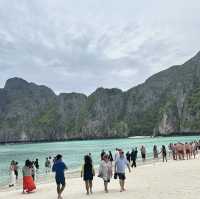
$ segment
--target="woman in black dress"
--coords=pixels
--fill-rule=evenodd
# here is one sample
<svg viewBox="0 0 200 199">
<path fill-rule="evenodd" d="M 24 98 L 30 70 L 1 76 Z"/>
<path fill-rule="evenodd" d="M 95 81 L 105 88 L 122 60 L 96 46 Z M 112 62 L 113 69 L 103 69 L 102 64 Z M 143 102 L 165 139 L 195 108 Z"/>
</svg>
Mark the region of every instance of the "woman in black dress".
<svg viewBox="0 0 200 199">
<path fill-rule="evenodd" d="M 87 154 L 84 158 L 84 165 L 82 167 L 81 173 L 81 177 L 83 177 L 84 182 L 85 180 L 85 185 L 87 193 L 88 196 L 90 192 L 92 195 L 92 185 L 93 177 L 95 174 L 95 170 L 94 170 L 91 157 L 88 155 Z"/>
</svg>

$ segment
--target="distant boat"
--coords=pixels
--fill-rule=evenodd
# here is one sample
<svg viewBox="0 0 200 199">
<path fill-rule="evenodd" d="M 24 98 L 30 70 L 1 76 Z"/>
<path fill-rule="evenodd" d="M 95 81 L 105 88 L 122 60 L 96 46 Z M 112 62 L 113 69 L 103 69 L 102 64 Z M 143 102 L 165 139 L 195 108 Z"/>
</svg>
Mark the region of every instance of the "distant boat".
<svg viewBox="0 0 200 199">
<path fill-rule="evenodd" d="M 149 138 L 153 138 L 153 136 L 130 136 L 132 137 L 128 137 L 128 139 L 140 139 Z"/>
</svg>

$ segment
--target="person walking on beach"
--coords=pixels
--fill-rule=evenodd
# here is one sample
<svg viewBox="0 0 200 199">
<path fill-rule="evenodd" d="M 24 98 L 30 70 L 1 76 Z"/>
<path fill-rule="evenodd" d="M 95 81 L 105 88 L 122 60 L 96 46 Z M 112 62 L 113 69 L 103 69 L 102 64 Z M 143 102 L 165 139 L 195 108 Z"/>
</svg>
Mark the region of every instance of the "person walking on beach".
<svg viewBox="0 0 200 199">
<path fill-rule="evenodd" d="M 138 150 L 137 152 L 137 147 L 134 149 L 133 147 L 131 154 L 131 159 L 132 163 L 131 167 L 133 168 L 134 165 L 135 169 L 137 165 L 136 164 L 137 156 Z"/>
<path fill-rule="evenodd" d="M 107 153 L 103 150 L 102 149 L 101 156 L 101 160 L 103 160 L 103 156 Z"/>
<path fill-rule="evenodd" d="M 112 165 L 113 159 L 112 152 L 110 151 L 109 150 L 108 158 Z"/>
<path fill-rule="evenodd" d="M 176 145 L 176 152 L 177 156 L 179 159 L 180 160 L 184 160 L 185 158 L 185 145 L 182 143 L 178 142 Z"/>
<path fill-rule="evenodd" d="M 90 192 L 91 194 L 93 193 L 92 190 L 92 186 L 93 176 L 95 176 L 95 171 L 92 164 L 92 160 L 90 156 L 88 155 L 87 154 L 84 158 L 84 165 L 82 167 L 81 174 L 81 178 L 83 177 L 84 182 L 85 180 L 85 185 L 87 194 L 88 196 Z"/>
<path fill-rule="evenodd" d="M 157 159 L 158 159 L 158 152 L 157 145 L 154 145 L 153 148 L 153 154 L 154 160 Z"/>
<path fill-rule="evenodd" d="M 36 186 L 33 180 L 32 175 L 32 162 L 28 160 L 26 160 L 25 163 L 24 167 L 22 168 L 23 180 L 23 193 L 29 193 L 36 189 Z"/>
<path fill-rule="evenodd" d="M 190 159 L 191 159 L 191 147 L 190 143 L 187 143 L 186 141 L 185 146 L 185 151 L 187 160 Z"/>
<path fill-rule="evenodd" d="M 177 160 L 177 155 L 176 148 L 176 144 L 170 143 L 170 149 L 172 153 L 173 160 Z"/>
<path fill-rule="evenodd" d="M 103 179 L 104 183 L 104 187 L 105 193 L 108 193 L 108 183 L 109 183 L 112 176 L 112 165 L 108 158 L 108 155 L 106 154 L 105 153 L 99 167 L 99 173 L 98 177 L 101 177 Z"/>
<path fill-rule="evenodd" d="M 131 155 L 129 151 L 126 153 L 126 158 L 129 162 L 130 164 L 131 159 Z"/>
<path fill-rule="evenodd" d="M 14 170 L 16 178 L 17 181 L 18 179 L 18 172 L 19 174 L 18 170 L 19 170 L 18 162 L 15 162 Z"/>
<path fill-rule="evenodd" d="M 49 157 L 49 159 L 50 165 L 49 163 L 50 172 L 53 166 L 53 159 L 50 155 Z"/>
<path fill-rule="evenodd" d="M 119 157 L 115 162 L 115 174 L 117 174 L 119 178 L 120 188 L 120 192 L 125 191 L 125 178 L 126 180 L 125 171 L 125 167 L 127 166 L 129 170 L 129 172 L 131 172 L 130 165 L 129 167 L 129 162 L 127 160 L 124 155 L 124 153 L 121 149 L 119 152 Z"/>
<path fill-rule="evenodd" d="M 15 169 L 15 162 L 16 161 L 12 160 L 9 168 L 9 172 L 10 180 L 9 187 L 13 187 L 14 186 L 16 182 Z"/>
<path fill-rule="evenodd" d="M 116 147 L 114 160 L 116 161 L 118 159 L 119 155 L 119 149 L 117 148 Z"/>
<path fill-rule="evenodd" d="M 167 163 L 167 153 L 165 145 L 162 145 L 161 152 L 160 152 L 162 155 L 163 162 L 166 161 Z"/>
<path fill-rule="evenodd" d="M 141 150 L 141 154 L 143 162 L 145 162 L 146 158 L 146 149 L 144 145 L 142 145 Z"/>
<path fill-rule="evenodd" d="M 192 152 L 194 159 L 196 158 L 197 150 L 196 143 L 194 141 L 192 144 Z"/>
<path fill-rule="evenodd" d="M 34 164 L 34 161 L 32 161 L 31 163 L 30 161 L 30 166 L 32 174 L 33 181 L 36 181 L 36 170 L 37 170 Z"/>
<path fill-rule="evenodd" d="M 63 161 L 62 159 L 62 155 L 58 154 L 56 157 L 56 159 L 52 168 L 52 172 L 55 172 L 55 178 L 57 186 L 57 189 L 58 199 L 62 199 L 62 196 L 61 195 L 65 188 L 65 176 L 64 171 L 68 169 L 66 165 Z"/>
<path fill-rule="evenodd" d="M 39 170 L 39 161 L 37 157 L 34 163 L 37 171 Z"/>
<path fill-rule="evenodd" d="M 51 164 L 51 163 L 48 157 L 46 157 L 45 164 L 45 172 L 46 174 L 50 172 Z"/>
</svg>

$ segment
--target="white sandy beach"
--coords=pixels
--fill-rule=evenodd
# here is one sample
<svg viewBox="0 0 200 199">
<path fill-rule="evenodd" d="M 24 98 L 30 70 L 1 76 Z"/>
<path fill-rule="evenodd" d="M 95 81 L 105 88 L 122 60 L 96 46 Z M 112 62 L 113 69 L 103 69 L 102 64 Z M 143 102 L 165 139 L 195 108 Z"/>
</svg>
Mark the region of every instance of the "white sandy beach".
<svg viewBox="0 0 200 199">
<path fill-rule="evenodd" d="M 161 199 L 159 198 L 166 199 L 194 199 L 199 197 L 200 193 L 200 159 L 180 161 L 170 161 L 167 163 L 158 162 L 160 163 L 146 165 L 133 169 L 131 173 L 127 173 L 127 177 L 126 184 L 127 191 L 122 193 L 119 192 L 119 187 L 118 180 L 113 179 L 109 185 L 110 192 L 108 194 L 104 193 L 103 188 L 103 183 L 101 179 L 95 176 L 93 187 L 94 195 L 87 196 L 85 193 L 84 184 L 83 180 L 79 178 L 69 179 L 67 181 L 67 186 L 63 194 L 63 198 L 76 199 L 88 198 L 107 199 L 114 199 L 118 198 L 129 199 Z M 39 185 L 35 193 L 27 194 L 23 195 L 20 190 L 1 191 L 0 195 L 0 199 L 57 199 L 56 191 L 56 187 L 55 183 Z"/>
</svg>

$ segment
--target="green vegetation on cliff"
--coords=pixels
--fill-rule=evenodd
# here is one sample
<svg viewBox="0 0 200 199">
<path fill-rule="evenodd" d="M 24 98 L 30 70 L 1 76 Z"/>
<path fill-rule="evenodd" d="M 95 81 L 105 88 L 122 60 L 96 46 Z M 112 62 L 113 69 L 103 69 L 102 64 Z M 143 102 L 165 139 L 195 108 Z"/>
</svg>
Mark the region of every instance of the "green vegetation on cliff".
<svg viewBox="0 0 200 199">
<path fill-rule="evenodd" d="M 51 140 L 99 138 L 124 137 L 138 135 L 166 135 L 176 133 L 200 133 L 200 52 L 197 55 L 182 65 L 174 66 L 166 70 L 159 72 L 148 79 L 142 84 L 132 88 L 124 92 L 117 88 L 109 89 L 99 88 L 89 96 L 77 93 L 63 93 L 57 96 L 52 90 L 44 86 L 39 86 L 19 78 L 13 78 L 8 80 L 4 88 L 0 89 L 0 142 L 19 141 Z"/>
</svg>

